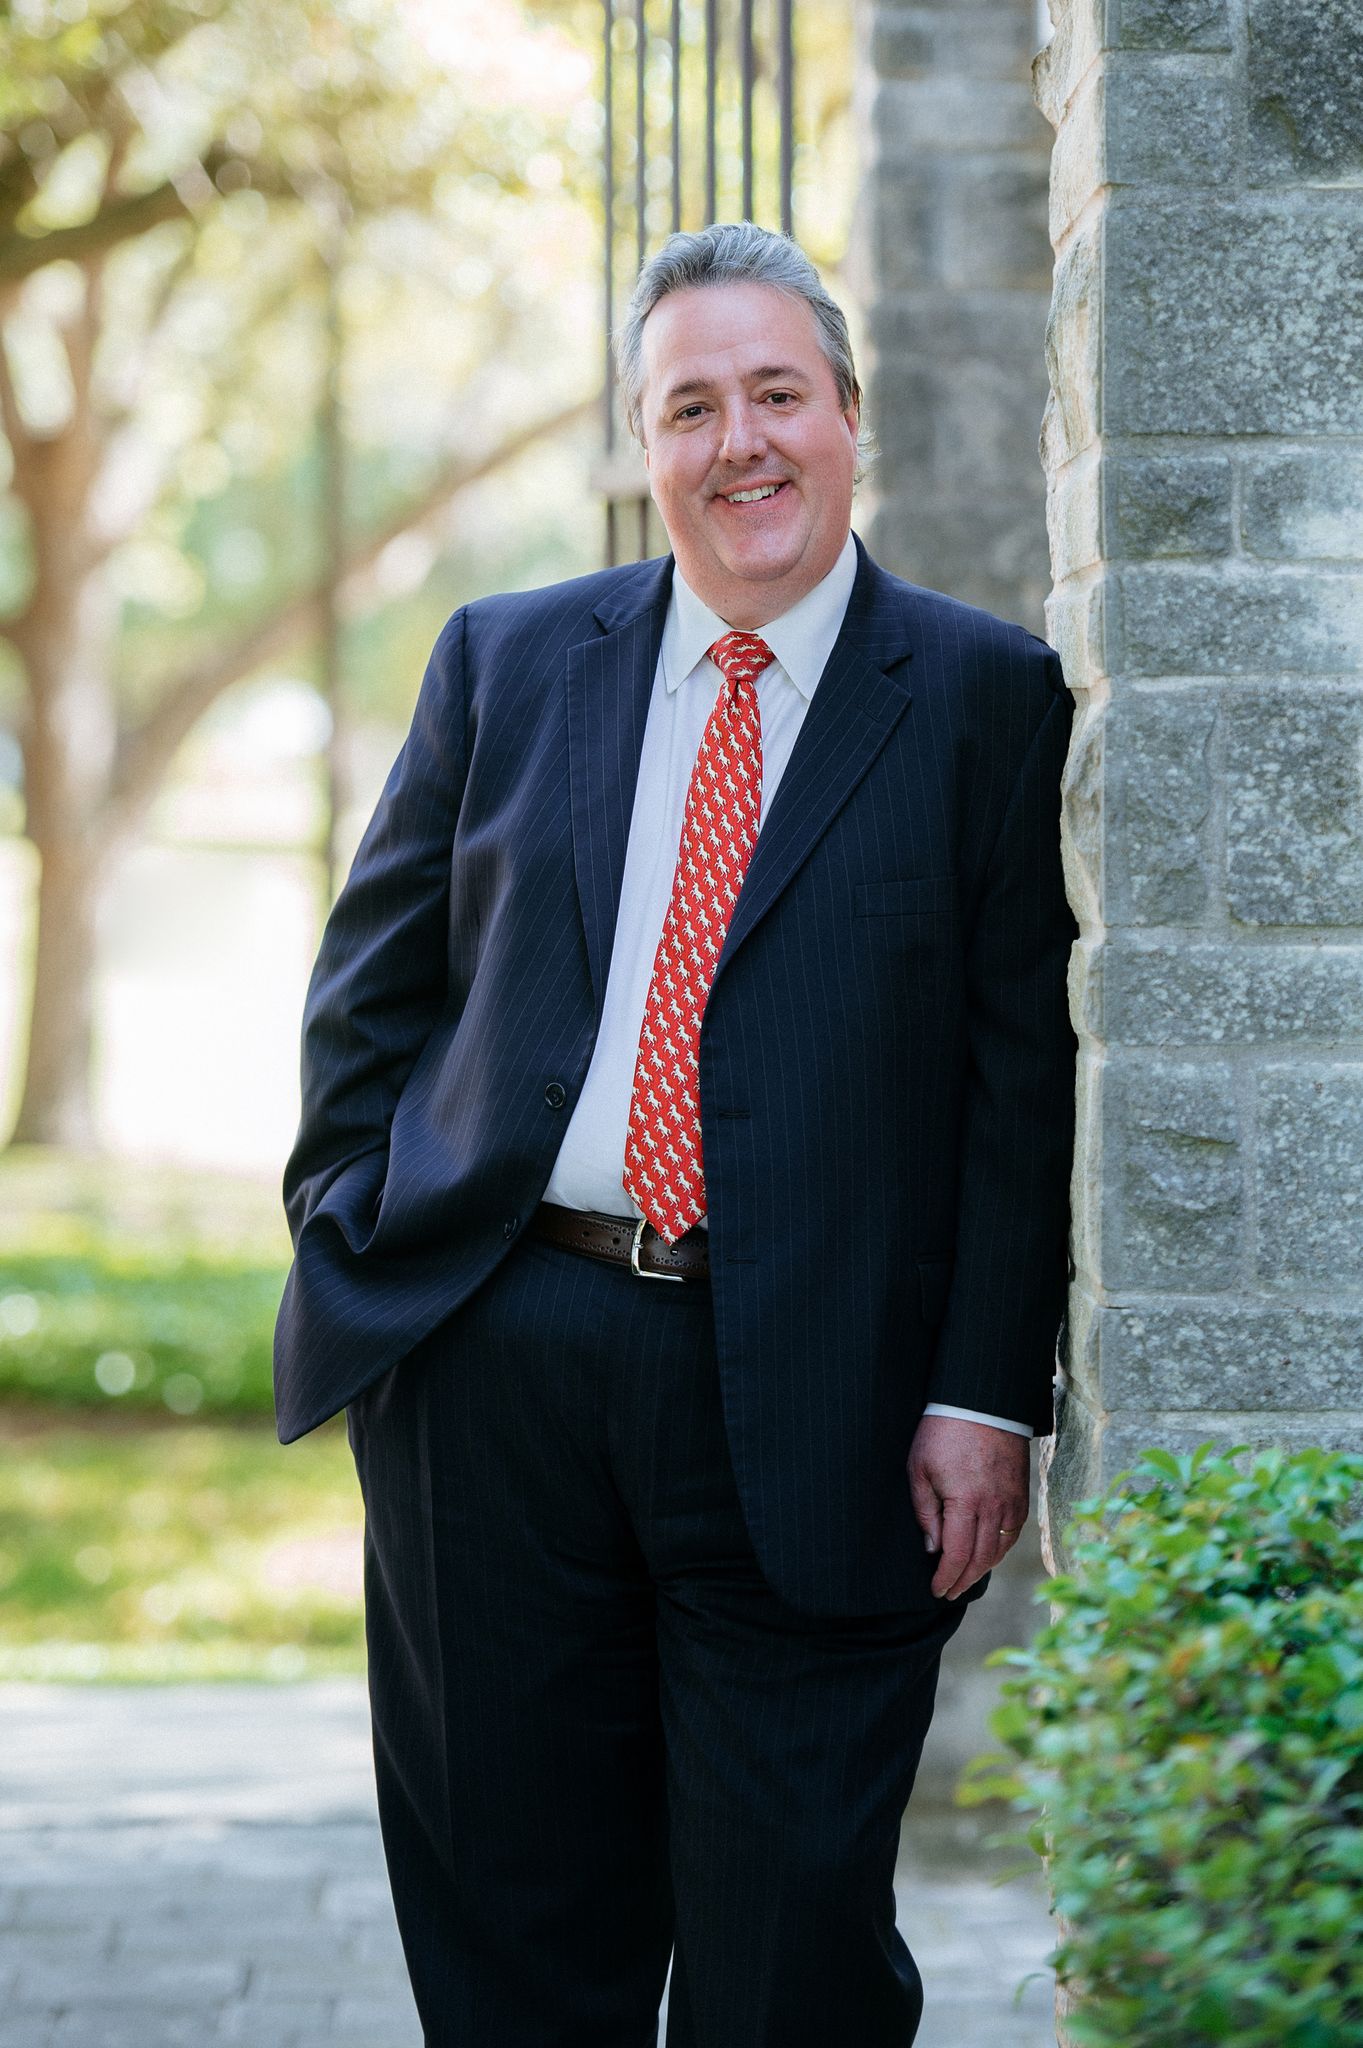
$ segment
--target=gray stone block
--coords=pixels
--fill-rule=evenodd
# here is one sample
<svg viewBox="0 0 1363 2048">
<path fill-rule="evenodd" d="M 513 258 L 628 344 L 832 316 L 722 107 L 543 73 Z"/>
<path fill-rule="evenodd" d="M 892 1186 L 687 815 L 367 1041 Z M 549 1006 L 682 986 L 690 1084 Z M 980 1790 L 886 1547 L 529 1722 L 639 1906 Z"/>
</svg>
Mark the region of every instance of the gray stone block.
<svg viewBox="0 0 1363 2048">
<path fill-rule="evenodd" d="M 1065 1548 L 1065 1531 L 1077 1503 L 1098 1492 L 1101 1481 L 1104 1419 L 1095 1413 L 1073 1387 L 1067 1387 L 1058 1396 L 1056 1433 L 1044 1442 L 1040 1455 L 1040 1492 L 1039 1513 L 1043 1550 L 1050 1566 L 1063 1572 L 1070 1562 Z"/>
<path fill-rule="evenodd" d="M 948 288 L 1030 290 L 1038 293 L 1035 328 L 1039 353 L 1053 268 L 1047 225 L 1048 172 L 1044 130 L 1040 131 L 1037 149 L 1009 158 L 988 157 L 955 161 L 940 188 L 941 208 L 936 225 L 937 273 Z"/>
<path fill-rule="evenodd" d="M 867 386 L 867 421 L 874 427 L 879 453 L 873 484 L 878 498 L 885 498 L 910 483 L 928 474 L 935 455 L 937 428 L 935 413 L 938 369 L 929 359 L 876 353 L 870 367 Z"/>
<path fill-rule="evenodd" d="M 1077 708 L 1063 780 L 1062 851 L 1070 900 L 1082 924 L 1090 928 L 1100 921 L 1104 814 L 1102 781 L 1104 710 L 1081 699 Z M 1073 950 L 1068 973 L 1073 1016 L 1080 1018 L 1089 946 L 1082 943 Z M 1074 677 L 1070 687 L 1078 688 L 1083 677 Z"/>
<path fill-rule="evenodd" d="M 250 2048 L 275 2048 L 275 2044 L 292 2039 L 303 2030 L 322 2032 L 327 2025 L 332 2005 L 329 1998 L 287 2002 L 248 1997 L 223 2008 L 215 2039 L 245 2044 Z"/>
<path fill-rule="evenodd" d="M 948 365 L 959 362 L 1012 363 L 1029 366 L 1033 378 L 1038 378 L 1037 356 L 1045 331 L 1047 313 L 1045 295 L 990 288 L 947 294 L 935 287 L 883 295 L 872 307 L 868 317 L 869 339 L 880 359 L 925 359 Z"/>
<path fill-rule="evenodd" d="M 387 1877 L 381 1871 L 365 1877 L 351 1877 L 325 1884 L 316 1909 L 325 1921 L 368 1922 L 379 1916 L 386 1921 L 392 1918 L 391 1893 Z"/>
<path fill-rule="evenodd" d="M 52 2048 L 130 2048 L 203 2048 L 204 2026 L 202 2015 L 191 2013 L 159 2013 L 148 2011 L 127 2015 L 105 2013 L 101 2008 L 77 2007 L 65 2012 L 55 2023 L 50 2037 Z"/>
<path fill-rule="evenodd" d="M 1004 361 L 962 360 L 953 373 L 940 377 L 935 439 L 936 477 L 949 485 L 950 500 L 968 515 L 987 512 L 992 501 L 1015 502 L 1025 494 L 1033 510 L 1035 547 L 1044 554 L 1044 479 L 1037 451 L 1045 394 L 1038 349 L 1032 377 L 1019 376 L 1017 366 Z M 1037 305 L 1036 339 L 1039 345 L 1042 332 L 1041 305 Z"/>
<path fill-rule="evenodd" d="M 1122 451 L 1104 463 L 1105 533 L 1107 551 L 1113 556 L 1140 559 L 1188 556 L 1221 556 L 1229 551 L 1233 538 L 1231 511 L 1232 463 L 1226 455 L 1141 455 Z"/>
<path fill-rule="evenodd" d="M 873 133 L 885 158 L 916 158 L 923 153 L 996 152 L 1050 147 L 1047 129 L 1025 81 L 972 79 L 936 74 L 929 78 L 911 81 L 883 80 L 873 95 L 871 115 Z"/>
<path fill-rule="evenodd" d="M 396 2017 L 383 2027 L 359 2036 L 346 2036 L 346 2048 L 422 2048 L 422 2033 L 414 2015 L 406 2026 Z M 330 2030 L 319 2032 L 311 2030 L 293 2037 L 289 2048 L 336 2048 L 336 2035 Z"/>
<path fill-rule="evenodd" d="M 938 38 L 934 31 L 934 18 L 924 10 L 877 6 L 872 17 L 869 52 L 871 67 L 877 78 L 898 80 L 913 79 L 932 67 L 937 54 Z"/>
<path fill-rule="evenodd" d="M 1083 569 L 1095 565 L 1103 558 L 1103 516 L 1102 511 L 1103 465 L 1086 457 L 1048 478 L 1047 523 L 1050 537 L 1052 566 L 1058 583 Z"/>
<path fill-rule="evenodd" d="M 1053 127 L 1060 127 L 1077 91 L 1094 70 L 1096 60 L 1106 46 L 1108 0 L 1058 0 L 1049 10 L 1054 32 L 1032 62 L 1033 89 L 1039 107 Z"/>
<path fill-rule="evenodd" d="M 1050 164 L 1049 228 L 1052 246 L 1059 252 L 1075 220 L 1106 181 L 1106 72 L 1095 66 L 1082 82 L 1055 135 Z"/>
<path fill-rule="evenodd" d="M 1363 1289 L 1363 1063 L 1308 1066 L 1271 1065 L 1258 1078 L 1254 1179 L 1257 1217 L 1257 1271 L 1268 1286 L 1328 1290 Z"/>
<path fill-rule="evenodd" d="M 408 2017 L 395 1999 L 344 1995 L 338 2002 L 331 2023 L 335 2036 L 352 2042 L 359 2035 L 371 2040 L 388 2037 L 401 2038 L 404 2020 Z M 410 2022 L 415 2024 L 416 2016 L 413 2009 Z M 410 2008 L 411 2002 L 409 1997 L 403 2002 Z"/>
<path fill-rule="evenodd" d="M 1035 46 L 1034 18 L 1026 7 L 993 5 L 883 6 L 877 7 L 872 23 L 870 57 L 876 75 L 888 78 L 911 77 L 928 69 L 984 78 L 1005 78 L 1025 81 Z"/>
<path fill-rule="evenodd" d="M 1103 1404 L 1107 1409 L 1281 1411 L 1289 1394 L 1293 1412 L 1363 1410 L 1363 1311 L 1291 1305 L 1267 1308 L 1252 1304 L 1230 1306 L 1187 1300 L 1099 1308 L 1100 1386 Z"/>
<path fill-rule="evenodd" d="M 936 282 L 937 243 L 936 228 L 943 174 L 940 165 L 931 162 L 883 164 L 875 183 L 874 217 L 870 225 L 870 251 L 877 295 L 925 290 Z"/>
<path fill-rule="evenodd" d="M 1037 502 L 1020 504 L 1000 499 L 986 505 L 972 502 L 962 480 L 958 491 L 949 475 L 936 489 L 880 497 L 867 541 L 883 565 L 919 584 L 944 591 L 1041 632 L 1044 621 L 1044 601 L 1048 582 L 1038 473 Z"/>
<path fill-rule="evenodd" d="M 1098 439 L 1102 364 L 1101 320 L 1103 239 L 1097 224 L 1092 222 L 1069 237 L 1056 259 L 1050 315 L 1046 327 L 1046 356 L 1053 401 L 1048 409 L 1041 443 L 1047 468 L 1052 470 L 1073 459 Z"/>
<path fill-rule="evenodd" d="M 1122 47 L 1169 51 L 1228 51 L 1232 46 L 1229 0 L 1112 0 L 1118 39 Z"/>
<path fill-rule="evenodd" d="M 1060 656 L 1068 685 L 1075 690 L 1090 687 L 1097 677 L 1108 673 L 1106 624 L 1107 578 L 1099 578 L 1053 590 L 1045 602 L 1045 636 Z"/>
<path fill-rule="evenodd" d="M 1338 448 L 1285 453 L 1249 459 L 1245 471 L 1242 512 L 1242 541 L 1247 550 L 1260 557 L 1355 560 L 1363 558 L 1363 456 L 1351 449 Z"/>
<path fill-rule="evenodd" d="M 1249 139 L 1256 170 L 1262 181 L 1343 180 L 1363 173 L 1363 14 L 1355 0 L 1248 0 Z"/>
<path fill-rule="evenodd" d="M 35 1960 L 21 1964 L 12 2001 L 22 2007 L 66 2008 L 80 2004 L 120 2011 L 140 2005 L 170 2011 L 214 2005 L 241 1993 L 247 1973 L 241 1964 L 190 1957 L 169 1960 L 142 1957 L 128 1963 L 63 1961 L 61 1965 Z"/>
<path fill-rule="evenodd" d="M 1229 178 L 1234 168 L 1235 132 L 1230 76 L 1192 69 L 1180 59 L 1137 58 L 1128 55 L 1112 59 L 1106 89 L 1107 110 L 1106 161 L 1108 179 L 1115 185 L 1169 184 L 1178 186 L 1218 184 Z"/>
<path fill-rule="evenodd" d="M 1236 1285 L 1242 1230 L 1241 1139 L 1234 1070 L 1228 1063 L 1110 1058 L 1101 1085 L 1101 1184 L 1086 1191 L 1088 1199 L 1100 1202 L 1103 1278 L 1108 1287 L 1216 1292 Z"/>
<path fill-rule="evenodd" d="M 1363 321 L 1358 318 L 1358 279 L 1363 263 L 1363 212 L 1351 193 L 1319 192 L 1294 199 L 1211 200 L 1196 196 L 1112 207 L 1106 221 L 1104 428 L 1109 432 L 1209 435 L 1363 432 Z"/>
<path fill-rule="evenodd" d="M 949 477 L 941 487 L 919 496 L 916 507 L 909 496 L 883 502 L 882 512 L 898 526 L 898 537 L 883 559 L 916 582 L 984 607 L 1040 633 L 1043 625 L 1046 584 L 1044 549 L 1037 549 L 1037 534 L 1042 532 L 1037 507 L 1004 502 L 976 511 L 954 504 Z"/>
<path fill-rule="evenodd" d="M 1095 1036 L 1126 1045 L 1169 1046 L 1308 1043 L 1327 1049 L 1358 1043 L 1363 1027 L 1363 946 L 1338 944 L 1289 945 L 1211 944 L 1142 945 L 1111 938 L 1100 950 L 1101 974 L 1089 976 L 1099 989 L 1087 1026 Z"/>
<path fill-rule="evenodd" d="M 1329 677 L 1354 673 L 1363 667 L 1363 576 L 1231 565 L 1222 568 L 1172 564 L 1160 567 L 1136 565 L 1120 570 L 1122 665 L 1135 676 L 1298 675 Z"/>
<path fill-rule="evenodd" d="M 1111 924 L 1198 924 L 1212 911 L 1215 891 L 1214 790 L 1211 751 L 1218 707 L 1212 694 L 1195 688 L 1172 691 L 1127 688 L 1109 704 L 1105 742 L 1104 913 Z"/>
<path fill-rule="evenodd" d="M 1226 732 L 1226 829 L 1227 899 L 1233 918 L 1247 925 L 1353 926 L 1363 924 L 1363 692 L 1322 691 L 1309 695 L 1287 689 L 1228 694 L 1223 713 Z"/>
<path fill-rule="evenodd" d="M 377 1966 L 390 1971 L 400 1971 L 405 1967 L 399 1932 L 390 1906 L 385 1918 L 351 1931 L 345 1943 L 345 1954 L 355 1963 L 366 1967 Z"/>
</svg>

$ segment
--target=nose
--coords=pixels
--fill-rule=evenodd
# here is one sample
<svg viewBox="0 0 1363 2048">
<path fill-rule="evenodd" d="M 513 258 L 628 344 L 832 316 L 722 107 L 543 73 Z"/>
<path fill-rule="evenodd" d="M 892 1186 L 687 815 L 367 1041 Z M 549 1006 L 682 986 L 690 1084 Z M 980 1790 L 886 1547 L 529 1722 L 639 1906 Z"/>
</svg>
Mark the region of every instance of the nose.
<svg viewBox="0 0 1363 2048">
<path fill-rule="evenodd" d="M 728 407 L 724 416 L 720 455 L 733 464 L 750 463 L 754 457 L 764 453 L 768 444 L 765 430 L 766 420 L 762 410 L 744 399 Z"/>
</svg>

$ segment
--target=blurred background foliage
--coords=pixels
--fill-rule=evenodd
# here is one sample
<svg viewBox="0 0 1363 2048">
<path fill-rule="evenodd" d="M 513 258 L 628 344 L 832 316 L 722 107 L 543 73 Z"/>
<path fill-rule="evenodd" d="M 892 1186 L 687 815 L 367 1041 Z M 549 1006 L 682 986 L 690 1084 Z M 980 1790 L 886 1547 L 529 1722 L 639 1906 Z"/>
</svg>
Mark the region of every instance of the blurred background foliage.
<svg viewBox="0 0 1363 2048">
<path fill-rule="evenodd" d="M 342 1421 L 283 1452 L 270 1425 L 269 1339 L 289 1252 L 276 1190 L 296 1117 L 297 1022 L 320 919 L 401 737 L 431 642 L 454 606 L 492 589 L 522 587 L 599 567 L 604 517 L 593 487 L 602 377 L 601 8 L 590 0 L 17 0 L 0 18 L 0 1109 L 0 1518 L 0 1676 L 291 1675 L 361 1666 L 359 1500 Z M 845 0 L 812 0 L 798 8 L 796 230 L 836 284 L 854 198 L 851 22 Z M 720 213 L 738 212 L 737 65 L 720 71 Z M 649 119 L 665 119 L 670 87 L 661 39 L 649 58 Z M 649 237 L 666 232 L 665 192 L 650 180 Z M 682 23 L 693 65 L 704 11 L 688 0 Z M 620 19 L 613 48 L 626 75 L 635 26 Z M 774 194 L 769 136 L 757 183 Z"/>
</svg>

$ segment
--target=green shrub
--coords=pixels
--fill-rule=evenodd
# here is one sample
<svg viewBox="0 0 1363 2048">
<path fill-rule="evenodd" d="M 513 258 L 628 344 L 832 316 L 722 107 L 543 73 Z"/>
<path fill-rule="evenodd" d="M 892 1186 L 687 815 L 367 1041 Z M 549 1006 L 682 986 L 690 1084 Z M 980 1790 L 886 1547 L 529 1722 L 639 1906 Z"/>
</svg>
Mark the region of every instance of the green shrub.
<svg viewBox="0 0 1363 2048">
<path fill-rule="evenodd" d="M 1239 2048 L 1356 2048 L 1363 2039 L 1363 1523 L 1357 1518 L 1363 1459 L 1313 1449 L 1259 1454 L 1247 1472 L 1206 1444 L 1189 1457 L 1151 1450 L 1100 1499 L 1082 1502 L 1065 1534 L 1072 1569 L 1046 1586 L 1054 1617 L 1027 1648 L 994 1654 L 1016 1668 L 991 1724 L 1012 1755 L 979 1759 L 962 1784 L 966 1803 L 1002 1794 L 1031 1819 L 1027 1839 L 1045 1856 L 1063 1935 L 1053 1958 L 1061 1983 L 1079 2001 L 1069 2031 L 1086 2048 L 1182 2048 L 1227 2041 Z"/>
<path fill-rule="evenodd" d="M 61 1248 L 30 1248 L 0 1252 L 0 1398 L 24 1398 L 70 1406 L 152 1410 L 179 1414 L 270 1414 L 272 1329 L 285 1272 L 273 1262 L 162 1245 L 150 1248 L 110 1244 L 91 1232 L 82 1241 L 67 1228 Z"/>
</svg>

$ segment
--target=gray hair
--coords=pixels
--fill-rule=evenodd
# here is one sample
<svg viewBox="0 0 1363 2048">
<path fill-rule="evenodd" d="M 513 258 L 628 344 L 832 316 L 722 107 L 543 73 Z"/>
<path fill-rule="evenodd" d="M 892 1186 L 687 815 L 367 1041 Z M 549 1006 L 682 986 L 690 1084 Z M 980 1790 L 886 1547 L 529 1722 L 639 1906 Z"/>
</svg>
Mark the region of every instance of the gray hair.
<svg viewBox="0 0 1363 2048">
<path fill-rule="evenodd" d="M 861 406 L 862 394 L 855 370 L 846 317 L 823 284 L 812 261 L 791 237 L 745 221 L 672 234 L 641 270 L 623 320 L 612 336 L 618 376 L 629 428 L 641 440 L 644 321 L 668 293 L 693 287 L 737 283 L 764 284 L 806 304 L 814 317 L 820 346 L 834 377 L 841 410 Z M 874 446 L 868 433 L 858 437 L 858 481 L 874 456 Z"/>
</svg>

